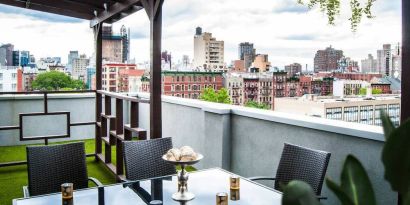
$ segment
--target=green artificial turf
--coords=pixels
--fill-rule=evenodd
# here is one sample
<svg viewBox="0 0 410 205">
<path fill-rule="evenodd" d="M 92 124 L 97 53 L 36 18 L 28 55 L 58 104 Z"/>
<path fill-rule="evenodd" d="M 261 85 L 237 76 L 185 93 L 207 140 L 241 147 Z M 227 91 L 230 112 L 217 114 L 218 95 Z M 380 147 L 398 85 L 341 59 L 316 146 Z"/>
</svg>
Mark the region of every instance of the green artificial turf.
<svg viewBox="0 0 410 205">
<path fill-rule="evenodd" d="M 11 204 L 13 198 L 23 198 L 22 187 L 27 185 L 27 171 L 26 165 L 21 165 L 17 166 L 6 167 L 0 168 L 0 205 L 6 205 Z M 115 176 L 102 164 L 94 160 L 94 157 L 87 157 L 87 162 L 88 176 L 96 178 L 104 184 L 110 184 L 115 183 Z M 26 161 L 26 156 L 25 145 L 21 146 L 0 147 L 0 162 L 22 161 Z M 85 140 L 86 153 L 94 153 L 95 147 L 94 140 Z M 115 163 L 115 157 L 112 157 L 113 162 Z M 113 152 L 112 156 L 115 156 L 115 153 Z M 91 183 L 90 186 L 94 186 Z"/>
<path fill-rule="evenodd" d="M 0 205 L 8 205 L 12 203 L 12 199 L 19 198 L 23 197 L 22 187 L 27 185 L 27 170 L 26 165 L 21 165 L 17 166 L 4 167 L 0 168 Z M 87 157 L 87 162 L 88 176 L 96 178 L 104 184 L 111 184 L 116 183 L 114 175 L 101 163 L 95 161 L 93 157 Z M 22 161 L 26 161 L 26 157 L 25 144 L 20 146 L 16 146 L 0 147 L 0 162 Z M 95 143 L 93 138 L 89 140 L 85 140 L 85 145 L 86 153 L 95 153 Z M 115 164 L 116 162 L 116 147 L 112 145 L 112 163 Z M 188 172 L 197 170 L 193 167 L 189 166 L 186 169 Z M 57 144 L 66 143 L 68 142 L 61 142 L 57 143 L 50 143 L 53 144 Z M 91 183 L 89 183 L 90 187 L 95 185 Z M 177 167 L 177 170 L 180 170 L 180 167 Z M 103 153 L 105 152 L 103 145 Z"/>
</svg>

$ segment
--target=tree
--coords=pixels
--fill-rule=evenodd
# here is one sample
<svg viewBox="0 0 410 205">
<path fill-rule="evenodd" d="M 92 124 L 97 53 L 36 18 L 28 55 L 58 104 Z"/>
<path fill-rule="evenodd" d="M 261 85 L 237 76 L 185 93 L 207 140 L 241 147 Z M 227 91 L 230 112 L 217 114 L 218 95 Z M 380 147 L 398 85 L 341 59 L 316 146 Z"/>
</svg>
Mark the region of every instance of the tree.
<svg viewBox="0 0 410 205">
<path fill-rule="evenodd" d="M 374 95 L 383 94 L 383 91 L 381 89 L 375 88 L 377 89 L 372 89 L 372 94 Z M 367 95 L 367 88 L 361 88 L 359 92 L 360 95 Z"/>
<path fill-rule="evenodd" d="M 245 104 L 245 107 L 248 107 L 255 108 L 268 110 L 269 108 L 269 106 L 265 103 L 259 103 L 255 101 L 251 100 L 249 101 Z"/>
<path fill-rule="evenodd" d="M 317 5 L 319 5 L 320 10 L 327 15 L 328 19 L 328 23 L 331 25 L 335 25 L 335 17 L 340 14 L 340 0 L 297 0 L 298 4 L 306 5 L 310 9 Z M 363 8 L 358 0 L 350 0 L 350 5 L 352 14 L 349 20 L 351 23 L 351 28 L 353 32 L 357 32 L 357 28 L 361 21 L 364 14 L 368 19 L 374 18 L 371 11 L 373 4 L 376 0 L 363 0 L 364 7 Z"/>
<path fill-rule="evenodd" d="M 216 92 L 213 88 L 209 87 L 204 89 L 200 97 L 200 99 L 206 101 L 220 103 L 229 104 L 231 103 L 230 98 L 228 94 L 228 91 L 224 88 L 223 88 Z"/>
<path fill-rule="evenodd" d="M 33 90 L 73 90 L 84 89 L 85 87 L 84 83 L 82 81 L 78 80 L 74 80 L 64 73 L 56 71 L 49 71 L 51 72 L 40 73 L 32 83 Z"/>
</svg>

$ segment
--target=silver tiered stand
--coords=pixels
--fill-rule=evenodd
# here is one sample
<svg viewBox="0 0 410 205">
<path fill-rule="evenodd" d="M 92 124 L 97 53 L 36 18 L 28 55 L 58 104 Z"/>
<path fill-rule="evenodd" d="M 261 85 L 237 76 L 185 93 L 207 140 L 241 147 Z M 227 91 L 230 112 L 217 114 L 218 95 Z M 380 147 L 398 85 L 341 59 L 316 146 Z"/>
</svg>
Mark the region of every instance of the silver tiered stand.
<svg viewBox="0 0 410 205">
<path fill-rule="evenodd" d="M 203 155 L 199 154 L 197 154 L 197 156 L 196 160 L 190 161 L 172 161 L 167 159 L 165 154 L 162 158 L 169 163 L 173 164 L 174 165 L 178 165 L 181 167 L 181 171 L 179 171 L 177 175 L 178 181 L 178 192 L 174 193 L 172 196 L 173 200 L 181 202 L 186 202 L 191 200 L 195 198 L 195 194 L 188 192 L 188 172 L 185 170 L 186 166 L 195 164 L 200 161 L 203 157 Z"/>
</svg>

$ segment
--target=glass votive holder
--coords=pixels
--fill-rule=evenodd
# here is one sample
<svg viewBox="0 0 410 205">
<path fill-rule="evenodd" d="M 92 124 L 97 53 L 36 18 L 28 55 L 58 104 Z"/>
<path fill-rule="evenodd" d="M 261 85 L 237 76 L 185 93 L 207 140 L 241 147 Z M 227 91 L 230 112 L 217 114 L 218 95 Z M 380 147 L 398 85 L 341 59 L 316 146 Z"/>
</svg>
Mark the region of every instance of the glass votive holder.
<svg viewBox="0 0 410 205">
<path fill-rule="evenodd" d="M 230 198 L 232 201 L 236 201 L 240 200 L 240 190 L 238 189 L 230 189 Z"/>
<path fill-rule="evenodd" d="M 228 194 L 224 192 L 219 192 L 221 193 L 217 193 L 216 196 L 216 205 L 228 205 Z"/>
<path fill-rule="evenodd" d="M 73 205 L 73 183 L 65 183 L 61 185 L 62 199 L 62 205 Z"/>
<path fill-rule="evenodd" d="M 239 189 L 240 187 L 240 177 L 238 176 L 233 175 L 231 176 L 230 177 L 230 189 Z"/>
</svg>

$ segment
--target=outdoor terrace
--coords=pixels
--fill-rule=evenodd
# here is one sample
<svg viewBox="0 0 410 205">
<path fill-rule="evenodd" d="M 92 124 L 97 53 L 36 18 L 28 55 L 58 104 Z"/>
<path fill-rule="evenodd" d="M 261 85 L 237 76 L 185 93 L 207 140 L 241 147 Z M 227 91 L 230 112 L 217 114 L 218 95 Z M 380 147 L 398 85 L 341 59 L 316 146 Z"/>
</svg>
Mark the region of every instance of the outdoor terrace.
<svg viewBox="0 0 410 205">
<path fill-rule="evenodd" d="M 216 167 L 220 167 L 246 177 L 264 175 L 273 175 L 278 165 L 284 142 L 296 144 L 307 147 L 328 151 L 332 153 L 326 176 L 338 180 L 341 172 L 343 161 L 347 155 L 351 153 L 357 156 L 364 164 L 374 185 L 378 201 L 382 204 L 393 204 L 396 200 L 396 195 L 391 191 L 387 182 L 383 180 L 383 165 L 379 159 L 384 141 L 381 127 L 364 125 L 302 116 L 230 105 L 219 104 L 167 96 L 162 96 L 163 137 L 172 137 L 175 146 L 189 145 L 206 157 L 194 167 L 201 169 Z M 71 122 L 80 122 L 93 121 L 95 117 L 95 93 L 84 93 L 82 94 L 49 94 L 48 101 L 49 111 L 71 111 Z M 5 114 L 0 120 L 0 126 L 11 125 L 18 123 L 18 112 L 38 112 L 43 110 L 43 95 L 1 95 L 0 100 L 0 113 Z M 8 203 L 13 198 L 22 196 L 21 186 L 26 184 L 25 165 L 0 168 L 0 193 L 1 203 Z M 90 125 L 84 126 L 74 126 L 71 130 L 71 138 L 50 140 L 50 142 L 65 140 L 86 140 L 88 154 L 94 154 L 95 126 Z M 93 157 L 88 157 L 89 176 L 97 177 L 106 184 L 115 182 L 115 178 L 111 171 L 105 167 L 103 162 L 95 162 Z M 40 143 L 44 141 L 19 141 L 18 131 L 0 131 L 0 146 L 12 146 L 28 143 Z M 11 148 L 7 147 L 0 147 L 0 160 L 5 161 L 24 160 L 24 146 Z M 139 103 L 138 110 L 139 126 L 149 132 L 149 103 Z M 324 185 L 322 195 L 329 197 L 323 204 L 337 204 L 337 199 Z M 132 108 L 130 102 L 123 102 L 124 124 L 130 123 L 131 117 L 127 111 Z M 142 99 L 149 99 L 149 93 L 138 93 L 131 95 Z M 15 181 L 12 189 L 6 187 L 11 177 Z M 115 166 L 115 146 L 113 146 L 112 162 Z M 112 113 L 116 113 L 115 99 L 112 103 Z"/>
</svg>

